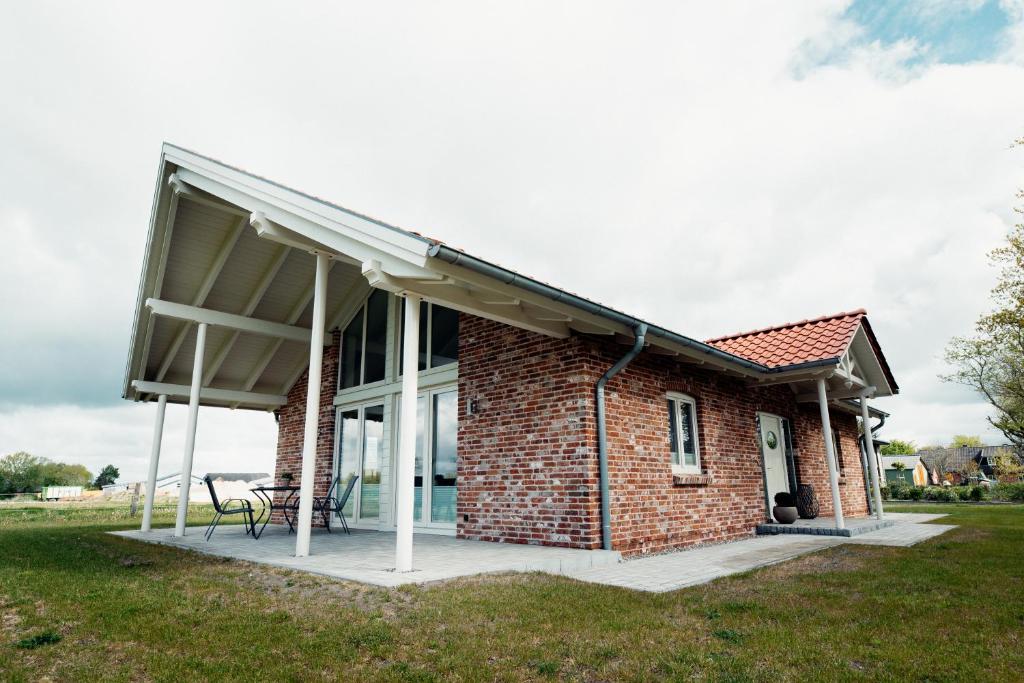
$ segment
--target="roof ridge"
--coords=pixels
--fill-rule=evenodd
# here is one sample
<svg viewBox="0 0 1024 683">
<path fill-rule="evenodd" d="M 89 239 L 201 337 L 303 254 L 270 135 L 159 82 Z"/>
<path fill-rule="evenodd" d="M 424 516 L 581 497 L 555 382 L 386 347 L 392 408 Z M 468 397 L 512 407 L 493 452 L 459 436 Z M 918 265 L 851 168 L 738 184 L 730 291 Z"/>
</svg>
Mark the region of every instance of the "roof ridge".
<svg viewBox="0 0 1024 683">
<path fill-rule="evenodd" d="M 864 317 L 868 314 L 864 308 L 860 308 L 849 311 L 840 312 L 833 314 L 820 316 L 816 318 L 811 318 L 793 322 L 789 322 L 748 331 L 744 331 L 732 334 L 706 339 L 706 343 L 712 343 L 746 337 L 764 333 L 776 331 L 843 318 L 854 316 Z"/>
</svg>

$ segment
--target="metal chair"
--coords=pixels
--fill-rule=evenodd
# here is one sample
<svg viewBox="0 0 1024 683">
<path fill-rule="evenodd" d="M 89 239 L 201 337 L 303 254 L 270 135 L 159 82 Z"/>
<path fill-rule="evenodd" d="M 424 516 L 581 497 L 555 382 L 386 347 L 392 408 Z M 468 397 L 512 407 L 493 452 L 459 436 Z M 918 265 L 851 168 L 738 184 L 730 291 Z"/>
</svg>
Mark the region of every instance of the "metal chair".
<svg viewBox="0 0 1024 683">
<path fill-rule="evenodd" d="M 334 480 L 328 491 L 327 496 L 314 498 L 313 508 L 315 512 L 320 512 L 324 521 L 326 529 L 331 533 L 330 522 L 330 514 L 335 512 L 339 515 L 345 532 L 350 533 L 343 510 L 360 476 L 353 476 L 349 481 L 341 497 L 335 498 L 334 493 L 340 482 L 340 474 Z"/>
<path fill-rule="evenodd" d="M 242 499 L 229 499 L 221 503 L 217 495 L 211 478 L 208 474 L 203 478 L 208 488 L 215 511 L 214 517 L 205 533 L 205 540 L 209 541 L 215 529 L 223 516 L 242 514 L 247 536 L 251 533 L 255 534 L 255 525 L 252 506 L 250 501 Z M 231 503 L 237 503 L 238 507 L 230 508 Z"/>
</svg>

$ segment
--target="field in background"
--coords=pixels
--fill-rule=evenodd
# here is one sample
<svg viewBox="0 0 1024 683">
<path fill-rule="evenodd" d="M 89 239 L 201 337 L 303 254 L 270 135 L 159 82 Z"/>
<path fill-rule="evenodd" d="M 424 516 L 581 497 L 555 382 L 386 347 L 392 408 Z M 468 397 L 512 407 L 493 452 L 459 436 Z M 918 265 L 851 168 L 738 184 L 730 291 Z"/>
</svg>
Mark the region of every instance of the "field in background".
<svg viewBox="0 0 1024 683">
<path fill-rule="evenodd" d="M 1024 576 L 1024 506 L 914 506 L 911 510 L 953 513 L 946 520 L 962 527 L 911 549 L 843 545 L 776 566 L 669 594 L 643 594 L 540 574 L 491 576 L 420 587 L 382 589 L 205 556 L 110 536 L 105 531 L 137 526 L 125 508 L 0 507 L 0 680 L 418 680 L 635 680 L 697 678 L 717 680 L 1020 680 L 1024 670 L 1022 580 Z M 193 525 L 209 520 L 210 509 L 195 508 L 189 519 Z M 156 518 L 161 525 L 173 522 L 173 509 L 164 508 Z"/>
</svg>

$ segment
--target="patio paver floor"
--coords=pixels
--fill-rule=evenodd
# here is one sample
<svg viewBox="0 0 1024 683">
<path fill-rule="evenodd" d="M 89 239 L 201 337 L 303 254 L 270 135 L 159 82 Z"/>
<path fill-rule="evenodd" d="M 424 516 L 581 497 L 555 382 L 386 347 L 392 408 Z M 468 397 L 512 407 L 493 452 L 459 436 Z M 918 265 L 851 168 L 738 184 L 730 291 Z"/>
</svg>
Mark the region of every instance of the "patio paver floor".
<svg viewBox="0 0 1024 683">
<path fill-rule="evenodd" d="M 183 538 L 174 538 L 172 529 L 156 529 L 146 534 L 136 530 L 110 532 L 126 538 L 178 547 L 205 553 L 387 587 L 444 580 L 485 573 L 539 571 L 567 576 L 582 581 L 651 592 L 672 591 L 781 562 L 836 545 L 859 544 L 908 547 L 951 530 L 956 526 L 925 523 L 945 515 L 918 513 L 886 513 L 886 517 L 896 522 L 893 526 L 849 537 L 784 534 L 763 536 L 621 561 L 619 552 L 483 542 L 438 535 L 416 534 L 414 542 L 414 572 L 400 574 L 393 572 L 395 533 L 360 530 L 353 530 L 351 536 L 314 529 L 310 557 L 294 558 L 295 537 L 283 526 L 270 526 L 258 541 L 246 536 L 241 525 L 219 527 L 210 542 L 204 541 L 201 527 L 190 527 Z"/>
</svg>

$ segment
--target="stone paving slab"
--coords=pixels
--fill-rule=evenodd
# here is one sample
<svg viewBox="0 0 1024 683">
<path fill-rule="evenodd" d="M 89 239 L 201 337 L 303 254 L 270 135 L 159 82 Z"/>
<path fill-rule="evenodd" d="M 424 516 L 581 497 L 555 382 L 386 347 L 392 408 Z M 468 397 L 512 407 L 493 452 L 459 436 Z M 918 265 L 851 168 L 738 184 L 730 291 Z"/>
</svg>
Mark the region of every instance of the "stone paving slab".
<svg viewBox="0 0 1024 683">
<path fill-rule="evenodd" d="M 626 560 L 618 564 L 570 573 L 570 577 L 583 581 L 649 592 L 666 592 L 702 584 L 724 577 L 768 566 L 840 544 L 857 544 L 908 547 L 956 528 L 955 526 L 922 523 L 945 516 L 916 513 L 887 513 L 886 517 L 895 522 L 892 526 L 849 537 L 837 536 L 785 534 L 756 536 L 746 539 L 652 556 Z"/>
<path fill-rule="evenodd" d="M 414 541 L 414 573 L 400 574 L 393 572 L 395 533 L 354 530 L 350 536 L 314 528 L 309 558 L 294 558 L 295 535 L 289 534 L 286 527 L 270 526 L 258 541 L 246 535 L 240 524 L 218 528 L 210 542 L 204 541 L 201 527 L 189 527 L 184 538 L 173 538 L 173 529 L 110 532 L 121 537 L 167 545 L 199 552 L 387 587 L 431 582 L 484 573 L 539 571 L 563 575 L 582 581 L 651 592 L 666 592 L 709 582 L 719 578 L 764 567 L 840 544 L 857 544 L 908 547 L 951 530 L 956 526 L 926 523 L 946 515 L 919 513 L 886 513 L 895 525 L 850 537 L 783 534 L 751 537 L 741 540 L 623 561 L 617 552 L 469 541 L 448 536 L 417 534 Z"/>
<path fill-rule="evenodd" d="M 188 527 L 184 537 L 174 538 L 172 529 L 155 529 L 146 533 L 137 530 L 110 532 L 115 535 L 220 556 L 388 587 L 437 581 L 484 573 L 541 571 L 554 574 L 567 574 L 607 564 L 618 564 L 622 558 L 619 552 L 599 550 L 595 551 L 534 545 L 495 543 L 458 539 L 451 536 L 418 534 L 414 538 L 414 572 L 394 573 L 395 533 L 352 529 L 351 536 L 339 531 L 330 534 L 321 528 L 312 530 L 311 555 L 302 559 L 294 557 L 295 535 L 288 533 L 286 526 L 269 525 L 258 540 L 246 535 L 241 524 L 218 527 L 209 543 L 203 539 L 204 527 Z"/>
</svg>

